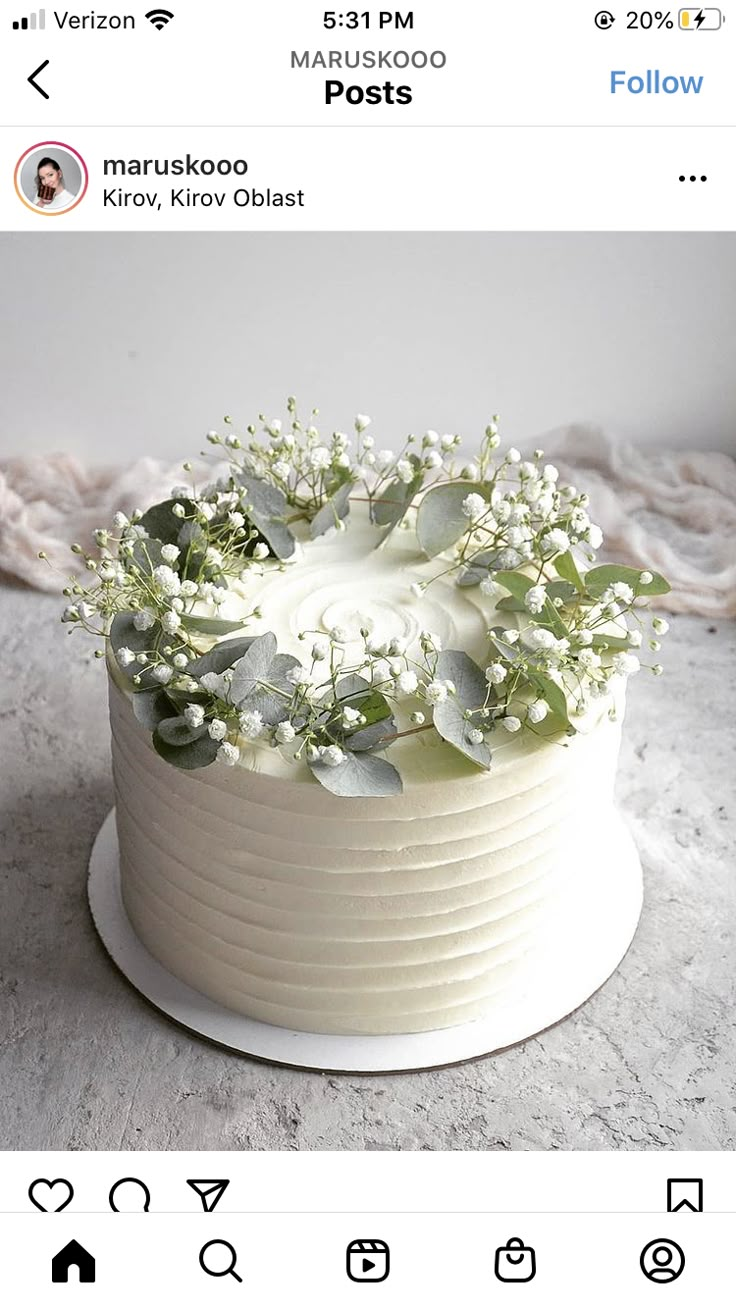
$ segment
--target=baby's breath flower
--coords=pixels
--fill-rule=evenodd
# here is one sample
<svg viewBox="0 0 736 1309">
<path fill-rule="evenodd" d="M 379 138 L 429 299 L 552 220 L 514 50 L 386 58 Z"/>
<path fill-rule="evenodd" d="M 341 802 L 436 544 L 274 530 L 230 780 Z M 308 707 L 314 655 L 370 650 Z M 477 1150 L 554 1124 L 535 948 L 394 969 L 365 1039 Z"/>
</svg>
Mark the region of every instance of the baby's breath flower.
<svg viewBox="0 0 736 1309">
<path fill-rule="evenodd" d="M 486 500 L 480 495 L 476 493 L 471 493 L 462 501 L 461 508 L 461 513 L 473 523 L 482 517 L 486 511 L 488 507 Z"/>
<path fill-rule="evenodd" d="M 178 630 L 180 623 L 179 615 L 176 611 L 170 610 L 163 614 L 160 620 L 163 631 L 169 634 L 173 634 Z"/>
<path fill-rule="evenodd" d="M 587 529 L 586 534 L 586 538 L 590 546 L 595 550 L 599 549 L 603 542 L 603 533 L 601 528 L 597 525 L 591 523 Z"/>
<path fill-rule="evenodd" d="M 287 744 L 291 742 L 295 739 L 296 733 L 292 724 L 288 721 L 283 721 L 276 726 L 274 734 L 275 740 L 280 744 Z"/>
<path fill-rule="evenodd" d="M 426 454 L 424 458 L 424 464 L 426 468 L 432 470 L 442 466 L 442 457 L 437 450 L 430 449 Z"/>
<path fill-rule="evenodd" d="M 657 615 L 652 618 L 652 627 L 654 631 L 660 635 L 666 634 L 669 630 L 669 623 L 663 618 Z"/>
<path fill-rule="evenodd" d="M 117 511 L 113 517 L 113 525 L 117 531 L 123 531 L 129 524 L 129 520 L 126 514 L 121 511 Z"/>
<path fill-rule="evenodd" d="M 541 651 L 552 650 L 556 643 L 556 639 L 553 633 L 549 629 L 537 627 L 532 629 L 528 634 L 526 639 L 528 643 L 533 649 Z"/>
<path fill-rule="evenodd" d="M 656 664 L 651 666 L 651 671 L 654 676 L 661 676 L 664 670 L 662 664 Z"/>
<path fill-rule="evenodd" d="M 480 589 L 482 593 L 494 601 L 507 595 L 506 587 L 505 589 L 491 577 L 487 576 L 482 579 L 480 583 Z"/>
<path fill-rule="evenodd" d="M 404 670 L 397 675 L 396 680 L 396 688 L 398 692 L 409 695 L 415 693 L 418 687 L 418 678 L 416 674 L 413 670 Z"/>
<path fill-rule="evenodd" d="M 583 646 L 588 646 L 592 644 L 594 634 L 590 629 L 582 628 L 573 634 L 573 638 L 576 643 Z"/>
<path fill-rule="evenodd" d="M 454 434 L 448 434 L 443 435 L 440 439 L 440 445 L 443 450 L 448 451 L 453 449 L 456 443 L 456 440 Z"/>
<path fill-rule="evenodd" d="M 174 669 L 169 665 L 162 663 L 153 668 L 151 672 L 151 676 L 162 685 L 166 685 L 172 678 L 174 674 Z"/>
<path fill-rule="evenodd" d="M 333 744 L 326 747 L 321 751 L 320 756 L 321 761 L 330 767 L 337 767 L 343 763 L 345 759 L 345 754 L 339 746 Z"/>
<path fill-rule="evenodd" d="M 499 663 L 495 663 L 488 666 L 485 670 L 486 680 L 492 685 L 500 685 L 506 679 L 507 671 L 505 667 Z"/>
<path fill-rule="evenodd" d="M 181 582 L 176 572 L 166 564 L 162 564 L 153 569 L 153 580 L 157 587 L 166 595 L 177 595 L 181 587 Z"/>
<path fill-rule="evenodd" d="M 161 556 L 166 564 L 174 564 L 178 560 L 180 553 L 179 547 L 172 543 L 168 543 L 163 546 L 161 550 Z"/>
<path fill-rule="evenodd" d="M 203 706 L 195 703 L 188 703 L 183 710 L 183 716 L 188 726 L 192 728 L 197 728 L 203 725 L 205 715 Z"/>
<path fill-rule="evenodd" d="M 289 478 L 291 471 L 291 466 L 286 460 L 275 460 L 271 466 L 271 472 L 278 480 L 285 481 Z"/>
<path fill-rule="evenodd" d="M 500 720 L 502 725 L 509 733 L 514 733 L 519 731 L 522 725 L 521 721 L 517 716 L 511 715 L 507 715 Z"/>
<path fill-rule="evenodd" d="M 243 710 L 239 716 L 239 725 L 241 733 L 248 739 L 253 740 L 257 739 L 263 734 L 265 724 L 261 713 L 257 710 Z"/>
<path fill-rule="evenodd" d="M 511 464 L 519 464 L 521 460 L 521 453 L 514 447 L 510 447 L 506 453 L 506 461 Z"/>
<path fill-rule="evenodd" d="M 180 594 L 187 598 L 192 598 L 197 595 L 198 589 L 198 584 L 189 578 L 181 583 Z"/>
<path fill-rule="evenodd" d="M 645 570 L 640 573 L 639 577 L 639 581 L 642 586 L 649 585 L 653 581 L 653 577 L 652 573 L 647 570 Z"/>
<path fill-rule="evenodd" d="M 643 639 L 642 633 L 638 631 L 630 631 L 628 635 L 629 644 L 634 648 L 638 648 L 642 645 Z"/>
<path fill-rule="evenodd" d="M 143 632 L 149 630 L 154 624 L 156 620 L 156 615 L 152 609 L 147 607 L 135 613 L 133 619 L 133 624 L 136 630 Z"/>
<path fill-rule="evenodd" d="M 401 459 L 397 462 L 396 471 L 399 480 L 406 484 L 410 483 L 414 476 L 414 469 L 409 460 Z"/>
<path fill-rule="evenodd" d="M 463 466 L 460 475 L 464 480 L 477 481 L 479 477 L 479 471 L 478 466 L 474 463 L 470 463 Z"/>
<path fill-rule="evenodd" d="M 428 447 L 434 447 L 439 443 L 440 439 L 439 434 L 435 431 L 429 428 L 425 433 L 422 439 L 423 446 Z"/>
<path fill-rule="evenodd" d="M 537 585 L 529 588 L 526 593 L 524 601 L 527 609 L 531 614 L 537 614 L 541 612 L 545 605 L 547 597 L 546 587 L 542 585 Z"/>
<path fill-rule="evenodd" d="M 234 766 L 240 760 L 240 750 L 234 745 L 227 742 L 223 742 L 218 749 L 216 757 L 217 761 L 228 766 Z"/>
<path fill-rule="evenodd" d="M 446 683 L 440 680 L 433 680 L 424 687 L 424 696 L 429 704 L 434 705 L 444 702 L 448 697 L 448 689 Z"/>
<path fill-rule="evenodd" d="M 583 648 L 578 654 L 577 659 L 578 665 L 587 672 L 591 672 L 601 667 L 602 661 L 600 656 L 596 652 L 589 648 Z"/>
<path fill-rule="evenodd" d="M 218 741 L 222 741 L 227 736 L 228 730 L 227 723 L 223 720 L 216 717 L 210 721 L 208 728 L 208 733 L 211 739 Z"/>
<path fill-rule="evenodd" d="M 179 501 L 172 506 L 172 514 L 176 517 L 182 519 L 186 518 L 186 511 L 183 505 Z"/>
<path fill-rule="evenodd" d="M 535 724 L 541 723 L 547 716 L 549 709 L 547 702 L 543 699 L 539 699 L 530 705 L 527 712 L 527 718 L 530 723 Z"/>
<path fill-rule="evenodd" d="M 467 738 L 470 743 L 474 745 L 478 745 L 482 743 L 484 739 L 483 732 L 477 728 L 472 728 L 467 731 Z"/>
<path fill-rule="evenodd" d="M 117 651 L 116 657 L 119 664 L 122 668 L 126 668 L 135 662 L 136 657 L 134 652 L 127 647 L 120 647 Z"/>
<path fill-rule="evenodd" d="M 502 639 L 507 644 L 514 644 L 518 642 L 520 638 L 520 632 L 516 629 L 507 629 L 502 632 Z"/>
<path fill-rule="evenodd" d="M 628 676 L 636 673 L 640 667 L 640 662 L 637 656 L 626 652 L 619 652 L 613 655 L 611 662 L 611 668 L 614 673 L 619 675 Z"/>
<path fill-rule="evenodd" d="M 179 652 L 174 656 L 172 661 L 175 668 L 179 671 L 186 669 L 189 661 L 186 654 Z"/>
<path fill-rule="evenodd" d="M 415 725 L 420 726 L 425 723 L 425 715 L 420 711 L 414 711 L 410 716 L 410 721 Z"/>
<path fill-rule="evenodd" d="M 351 705 L 345 705 L 342 711 L 342 717 L 343 725 L 347 727 L 355 726 L 363 717 L 360 711 Z"/>
<path fill-rule="evenodd" d="M 315 471 L 321 471 L 326 469 L 330 466 L 331 460 L 331 454 L 327 446 L 320 445 L 315 447 L 308 453 L 308 462 L 311 469 Z"/>
<path fill-rule="evenodd" d="M 544 535 L 541 540 L 541 546 L 545 553 L 563 553 L 570 549 L 570 539 L 567 533 L 563 530 L 559 528 L 554 528 Z"/>
<path fill-rule="evenodd" d="M 355 418 L 354 423 L 356 431 L 360 434 L 371 424 L 371 420 L 370 416 L 363 414 L 358 414 Z"/>
</svg>

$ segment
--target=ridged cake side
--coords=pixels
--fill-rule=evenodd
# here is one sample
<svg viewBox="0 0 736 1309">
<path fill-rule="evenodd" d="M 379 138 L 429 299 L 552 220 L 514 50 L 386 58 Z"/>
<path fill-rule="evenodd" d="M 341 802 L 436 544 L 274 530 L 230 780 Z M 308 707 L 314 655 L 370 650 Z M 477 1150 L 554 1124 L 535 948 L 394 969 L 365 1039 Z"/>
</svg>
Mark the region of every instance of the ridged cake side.
<svg viewBox="0 0 736 1309">
<path fill-rule="evenodd" d="M 111 722 L 123 899 L 134 928 L 151 953 L 178 978 L 234 1011 L 291 1029 L 326 1033 L 380 1034 L 436 1030 L 477 1019 L 569 976 L 606 926 L 600 907 L 611 900 L 611 887 L 599 885 L 595 854 L 610 821 L 620 727 L 604 714 L 596 726 L 562 745 L 510 738 L 495 751 L 492 771 L 483 774 L 431 733 L 400 762 L 405 793 L 379 800 L 332 797 L 304 769 L 285 776 L 246 766 L 183 772 L 162 761 L 133 715 L 129 694 L 110 682 Z"/>
</svg>

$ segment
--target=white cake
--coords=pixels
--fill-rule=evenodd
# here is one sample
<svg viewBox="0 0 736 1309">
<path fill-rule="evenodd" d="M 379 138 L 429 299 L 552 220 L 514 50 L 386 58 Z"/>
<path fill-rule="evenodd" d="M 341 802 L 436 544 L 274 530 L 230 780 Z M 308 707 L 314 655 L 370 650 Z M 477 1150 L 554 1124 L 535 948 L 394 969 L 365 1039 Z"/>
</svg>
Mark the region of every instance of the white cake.
<svg viewBox="0 0 736 1309">
<path fill-rule="evenodd" d="M 378 799 L 337 797 L 318 785 L 304 763 L 296 764 L 275 748 L 242 742 L 239 765 L 182 772 L 159 757 L 134 717 L 123 677 L 112 673 L 111 722 L 123 899 L 131 922 L 152 955 L 180 980 L 233 1011 L 296 1031 L 377 1035 L 430 1031 L 523 1011 L 536 1030 L 563 1016 L 607 977 L 629 944 L 641 900 L 638 866 L 617 881 L 615 847 L 620 828 L 613 809 L 613 787 L 621 730 L 604 700 L 571 740 L 540 741 L 528 733 L 493 733 L 491 772 L 476 767 L 430 730 L 395 742 L 389 755 L 403 777 L 403 794 Z M 226 602 L 231 617 L 260 603 L 264 616 L 257 630 L 276 632 L 280 650 L 305 657 L 298 632 L 340 624 L 356 631 L 368 620 L 377 635 L 416 638 L 422 628 L 436 632 L 445 648 L 460 648 L 484 665 L 487 651 L 488 601 L 479 591 L 443 579 L 417 600 L 410 595 L 408 582 L 440 572 L 441 564 L 418 557 L 413 533 L 396 532 L 387 549 L 370 550 L 370 526 L 353 523 L 348 530 L 306 545 L 299 563 L 270 571 Z"/>
</svg>

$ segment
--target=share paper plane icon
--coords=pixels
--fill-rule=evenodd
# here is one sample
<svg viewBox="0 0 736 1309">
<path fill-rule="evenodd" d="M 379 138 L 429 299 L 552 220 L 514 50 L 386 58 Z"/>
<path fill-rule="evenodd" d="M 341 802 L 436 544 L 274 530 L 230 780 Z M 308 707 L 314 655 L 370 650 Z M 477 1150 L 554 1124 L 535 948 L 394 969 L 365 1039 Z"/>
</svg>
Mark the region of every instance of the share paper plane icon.
<svg viewBox="0 0 736 1309">
<path fill-rule="evenodd" d="M 205 1180 L 199 1179 L 187 1179 L 187 1184 L 198 1194 L 205 1212 L 212 1212 L 216 1207 L 229 1184 L 229 1179 L 209 1179 Z"/>
</svg>

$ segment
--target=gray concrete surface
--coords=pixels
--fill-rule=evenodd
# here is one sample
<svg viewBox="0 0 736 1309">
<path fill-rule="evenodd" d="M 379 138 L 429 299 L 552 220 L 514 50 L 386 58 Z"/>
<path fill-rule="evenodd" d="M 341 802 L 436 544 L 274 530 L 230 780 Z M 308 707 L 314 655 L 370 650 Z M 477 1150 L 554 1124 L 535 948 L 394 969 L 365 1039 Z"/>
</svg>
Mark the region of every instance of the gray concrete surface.
<svg viewBox="0 0 736 1309">
<path fill-rule="evenodd" d="M 641 674 L 632 683 L 618 794 L 643 856 L 647 884 L 645 910 L 637 939 L 618 973 L 582 1010 L 556 1028 L 512 1051 L 465 1066 L 433 1073 L 371 1078 L 312 1075 L 265 1066 L 222 1052 L 174 1027 L 142 1001 L 113 967 L 95 936 L 85 904 L 86 863 L 93 839 L 111 804 L 104 675 L 77 635 L 69 639 L 54 619 L 59 607 L 55 598 L 6 587 L 0 591 L 2 674 L 0 710 L 2 844 L 0 870 L 0 1149 L 716 1149 L 736 1146 L 736 917 L 733 676 L 735 625 L 678 617 L 662 655 L 668 673 L 658 682 Z"/>
</svg>

